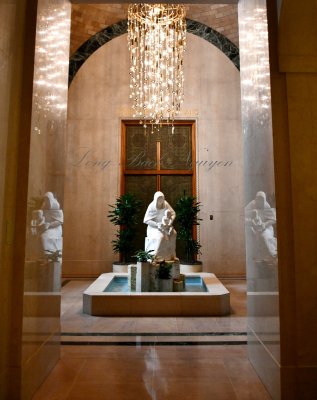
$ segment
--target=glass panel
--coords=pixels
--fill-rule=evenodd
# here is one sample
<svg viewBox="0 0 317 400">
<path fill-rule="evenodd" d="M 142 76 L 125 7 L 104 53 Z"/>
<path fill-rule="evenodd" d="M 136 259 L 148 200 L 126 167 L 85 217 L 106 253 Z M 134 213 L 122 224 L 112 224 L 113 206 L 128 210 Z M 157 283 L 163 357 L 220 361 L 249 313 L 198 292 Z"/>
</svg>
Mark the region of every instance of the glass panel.
<svg viewBox="0 0 317 400">
<path fill-rule="evenodd" d="M 126 159 L 125 168 L 128 170 L 155 170 L 157 166 L 156 159 L 156 136 L 148 133 L 144 130 L 143 126 L 131 126 L 127 125 L 126 128 Z"/>
<path fill-rule="evenodd" d="M 125 191 L 133 194 L 142 201 L 141 212 L 140 211 L 139 223 L 137 226 L 136 240 L 135 241 L 136 251 L 140 249 L 144 249 L 144 244 L 146 235 L 146 231 L 147 225 L 143 223 L 143 219 L 147 208 L 150 203 L 153 199 L 153 196 L 156 191 L 156 175 L 127 175 L 126 178 L 125 187 L 126 187 Z"/>
<path fill-rule="evenodd" d="M 192 170 L 192 143 L 191 126 L 180 126 L 176 125 L 174 128 L 174 133 L 171 135 L 169 126 L 163 126 L 160 130 L 161 153 L 160 166 L 162 170 L 169 170 L 173 169 L 186 170 Z"/>
<path fill-rule="evenodd" d="M 274 169 L 273 154 L 271 109 L 270 86 L 270 71 L 268 41 L 266 0 L 240 0 L 239 5 L 239 35 L 243 48 L 240 54 L 241 66 L 241 93 L 242 123 L 244 142 L 244 177 L 246 233 L 247 301 L 251 311 L 248 316 L 248 348 L 250 360 L 274 399 L 280 397 L 279 379 L 280 345 L 278 274 L 277 241 L 274 229 L 276 225 Z M 265 364 L 265 374 L 263 368 Z"/>
<path fill-rule="evenodd" d="M 23 383 L 21 391 L 25 398 L 31 398 L 33 390 L 40 385 L 60 356 L 60 316 L 63 234 L 63 209 L 66 131 L 67 113 L 68 79 L 69 43 L 71 12 L 71 3 L 65 0 L 39 0 L 37 10 L 36 42 L 34 64 L 33 98 L 28 185 L 28 228 L 26 234 L 24 289 L 22 366 Z M 40 369 L 39 360 L 45 360 Z"/>
</svg>

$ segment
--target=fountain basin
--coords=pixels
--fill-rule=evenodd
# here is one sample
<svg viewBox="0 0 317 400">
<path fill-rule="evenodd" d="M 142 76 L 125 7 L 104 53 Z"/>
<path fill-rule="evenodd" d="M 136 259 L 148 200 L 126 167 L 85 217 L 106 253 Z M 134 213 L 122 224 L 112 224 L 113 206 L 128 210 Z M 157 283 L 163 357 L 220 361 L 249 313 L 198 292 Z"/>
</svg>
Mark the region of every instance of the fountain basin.
<svg viewBox="0 0 317 400">
<path fill-rule="evenodd" d="M 110 283 L 104 290 L 106 292 L 119 292 L 130 293 L 129 287 L 128 276 L 119 276 L 115 275 Z M 192 276 L 187 276 L 185 281 L 186 283 L 185 292 L 207 292 L 208 290 L 205 284 L 203 279 L 199 276 L 194 276 L 190 275 Z"/>
<path fill-rule="evenodd" d="M 107 290 L 111 284 L 114 285 L 114 279 L 129 276 L 125 273 L 104 273 L 97 278 L 83 293 L 83 312 L 90 315 L 99 316 L 215 316 L 226 315 L 230 313 L 230 293 L 213 273 L 195 273 L 185 274 L 186 278 L 197 277 L 201 278 L 206 289 L 204 292 L 112 292 Z"/>
</svg>

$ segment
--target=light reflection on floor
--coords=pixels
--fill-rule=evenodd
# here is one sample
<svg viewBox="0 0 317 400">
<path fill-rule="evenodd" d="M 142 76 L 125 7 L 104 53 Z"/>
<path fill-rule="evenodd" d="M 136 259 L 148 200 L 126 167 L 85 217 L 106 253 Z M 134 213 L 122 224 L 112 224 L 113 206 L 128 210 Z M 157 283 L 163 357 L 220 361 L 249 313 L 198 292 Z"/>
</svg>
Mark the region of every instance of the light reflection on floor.
<svg viewBox="0 0 317 400">
<path fill-rule="evenodd" d="M 222 317 L 142 317 L 94 317 L 82 313 L 82 292 L 90 285 L 91 281 L 69 281 L 62 289 L 62 350 L 61 359 L 34 397 L 34 400 L 74 399 L 145 400 L 179 400 L 269 400 L 270 398 L 247 358 L 246 339 L 246 288 L 245 281 L 237 280 L 227 280 L 222 282 L 231 293 L 231 315 Z"/>
</svg>

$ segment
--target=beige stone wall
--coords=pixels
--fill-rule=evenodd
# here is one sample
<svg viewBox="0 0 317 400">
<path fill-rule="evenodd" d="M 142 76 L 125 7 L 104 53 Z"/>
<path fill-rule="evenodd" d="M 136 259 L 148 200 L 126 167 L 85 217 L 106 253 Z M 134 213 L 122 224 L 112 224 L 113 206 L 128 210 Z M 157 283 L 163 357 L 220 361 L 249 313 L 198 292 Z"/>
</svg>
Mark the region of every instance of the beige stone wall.
<svg viewBox="0 0 317 400">
<path fill-rule="evenodd" d="M 128 118 L 132 116 L 129 100 L 129 57 L 126 44 L 126 34 L 111 41 L 96 51 L 80 69 L 70 87 L 69 96 L 65 201 L 64 206 L 65 218 L 63 270 L 64 276 L 94 276 L 111 271 L 112 263 L 118 257 L 112 254 L 111 245 L 115 230 L 106 217 L 109 207 L 119 194 L 120 150 L 121 118 Z M 189 33 L 185 64 L 185 99 L 180 118 L 197 119 L 197 159 L 200 164 L 197 169 L 198 197 L 203 205 L 201 215 L 203 219 L 199 233 L 202 245 L 202 259 L 205 271 L 213 272 L 219 275 L 241 275 L 245 274 L 244 257 L 244 243 L 242 183 L 242 140 L 240 124 L 240 105 L 239 72 L 226 56 L 211 44 Z M 214 216 L 213 222 L 209 218 L 210 214 Z"/>
<path fill-rule="evenodd" d="M 128 4 L 72 4 L 72 19 L 71 36 L 70 53 L 72 54 L 87 40 L 93 35 L 108 26 L 119 21 L 127 18 L 127 14 Z M 187 16 L 189 18 L 205 24 L 211 27 L 224 35 L 235 44 L 239 46 L 238 31 L 238 26 L 237 5 L 233 4 L 226 5 L 218 4 L 185 4 Z"/>
</svg>

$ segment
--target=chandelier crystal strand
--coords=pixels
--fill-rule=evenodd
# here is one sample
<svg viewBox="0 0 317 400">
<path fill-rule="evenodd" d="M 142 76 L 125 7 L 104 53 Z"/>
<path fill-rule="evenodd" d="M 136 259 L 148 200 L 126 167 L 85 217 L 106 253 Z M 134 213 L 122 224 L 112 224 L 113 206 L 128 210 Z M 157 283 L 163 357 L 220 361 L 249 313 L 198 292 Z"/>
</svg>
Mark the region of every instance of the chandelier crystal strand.
<svg viewBox="0 0 317 400">
<path fill-rule="evenodd" d="M 185 9 L 183 5 L 167 4 L 130 4 L 128 11 L 128 45 L 130 52 L 130 97 L 133 103 L 134 117 L 139 119 L 141 124 L 146 126 L 148 119 L 152 126 L 160 124 L 164 118 L 173 124 L 175 118 L 179 112 L 183 97 L 184 80 L 183 67 L 183 56 L 186 45 L 186 32 Z"/>
</svg>

